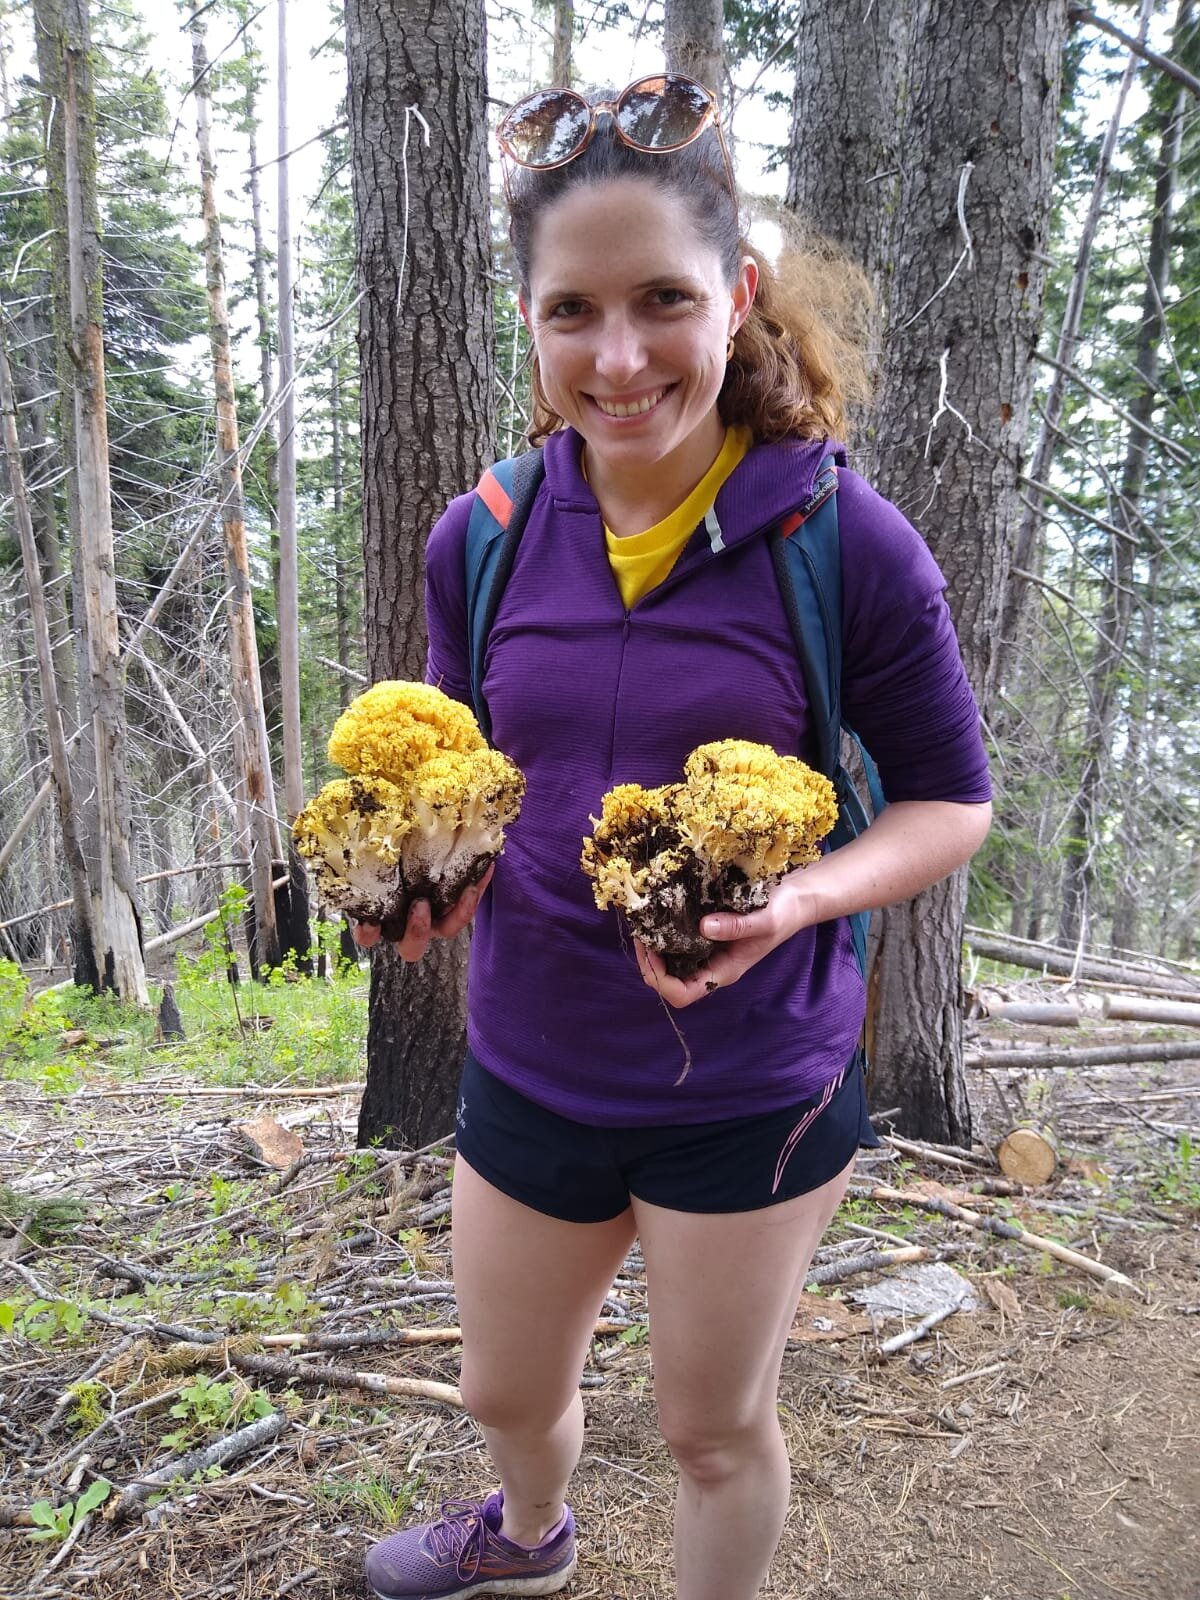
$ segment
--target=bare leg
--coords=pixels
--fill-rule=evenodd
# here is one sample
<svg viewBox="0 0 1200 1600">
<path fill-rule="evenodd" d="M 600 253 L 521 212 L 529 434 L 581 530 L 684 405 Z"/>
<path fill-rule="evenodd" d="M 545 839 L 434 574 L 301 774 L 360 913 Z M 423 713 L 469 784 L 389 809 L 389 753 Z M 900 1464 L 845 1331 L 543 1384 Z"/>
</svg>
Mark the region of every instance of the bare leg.
<svg viewBox="0 0 1200 1600">
<path fill-rule="evenodd" d="M 756 1600 L 785 1522 L 791 1472 L 776 1413 L 779 1367 L 810 1259 L 850 1180 L 851 1167 L 816 1191 L 761 1211 L 713 1216 L 680 1213 L 633 1201 L 649 1280 L 655 1384 L 663 1433 L 680 1469 L 675 1532 L 677 1600 Z"/>
<path fill-rule="evenodd" d="M 536 1544 L 560 1517 L 568 1479 L 580 1455 L 584 1415 L 578 1385 L 598 1312 L 635 1234 L 630 1211 L 606 1223 L 582 1224 L 559 1221 L 518 1203 L 488 1183 L 458 1156 L 453 1185 L 453 1260 L 460 1321 L 464 1339 L 461 1386 L 466 1405 L 481 1425 L 504 1491 L 503 1533 L 524 1544 Z"/>
</svg>

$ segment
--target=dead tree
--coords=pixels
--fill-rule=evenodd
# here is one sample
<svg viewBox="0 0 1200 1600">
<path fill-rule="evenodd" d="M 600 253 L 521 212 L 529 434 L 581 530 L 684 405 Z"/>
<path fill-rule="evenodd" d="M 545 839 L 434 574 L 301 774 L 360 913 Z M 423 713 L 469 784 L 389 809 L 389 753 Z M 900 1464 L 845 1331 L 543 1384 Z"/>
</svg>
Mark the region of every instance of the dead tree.
<svg viewBox="0 0 1200 1600">
<path fill-rule="evenodd" d="M 273 888 L 274 864 L 281 856 L 253 610 L 245 524 L 244 500 L 219 212 L 216 201 L 216 172 L 212 153 L 210 95 L 202 0 L 192 0 L 192 53 L 198 141 L 211 352 L 213 364 L 222 520 L 226 557 L 227 597 L 226 601 L 233 704 L 236 718 L 235 744 L 248 849 L 254 916 L 250 945 L 251 971 L 279 965 L 281 954 Z"/>
<path fill-rule="evenodd" d="M 106 410 L 100 233 L 96 178 L 96 121 L 89 19 L 85 0 L 37 0 L 35 11 L 39 68 L 47 98 L 51 211 L 56 227 L 56 333 L 73 551 L 73 621 L 77 643 L 81 716 L 89 728 L 83 756 L 94 803 L 84 812 L 83 844 L 90 885 L 92 950 L 85 948 L 89 929 L 76 928 L 76 981 L 110 990 L 141 1005 L 149 1004 L 131 853 L 122 662 L 119 636 Z"/>
</svg>

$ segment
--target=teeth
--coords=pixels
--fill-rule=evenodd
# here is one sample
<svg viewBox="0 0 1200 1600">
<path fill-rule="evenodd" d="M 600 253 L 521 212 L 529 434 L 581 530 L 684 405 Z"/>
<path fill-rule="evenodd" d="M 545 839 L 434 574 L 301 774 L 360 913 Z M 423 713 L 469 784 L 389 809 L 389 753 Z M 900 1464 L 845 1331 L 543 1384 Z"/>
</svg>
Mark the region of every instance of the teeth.
<svg viewBox="0 0 1200 1600">
<path fill-rule="evenodd" d="M 629 403 L 611 402 L 597 399 L 597 404 L 604 413 L 616 418 L 621 418 L 643 414 L 649 410 L 660 401 L 666 390 L 662 389 L 638 401 Z"/>
</svg>

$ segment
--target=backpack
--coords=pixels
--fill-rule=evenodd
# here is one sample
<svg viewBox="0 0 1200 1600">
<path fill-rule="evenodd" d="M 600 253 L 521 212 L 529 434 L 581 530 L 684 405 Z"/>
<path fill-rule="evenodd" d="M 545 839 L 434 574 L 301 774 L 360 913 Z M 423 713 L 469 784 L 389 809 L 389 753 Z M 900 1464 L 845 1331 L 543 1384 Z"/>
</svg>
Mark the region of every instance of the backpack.
<svg viewBox="0 0 1200 1600">
<path fill-rule="evenodd" d="M 769 550 L 809 698 L 817 746 L 815 766 L 833 782 L 838 802 L 838 820 L 828 840 L 834 850 L 863 832 L 872 819 L 842 759 L 843 734 L 861 759 L 874 815 L 886 805 L 876 766 L 841 714 L 842 644 L 841 554 L 836 505 L 838 455 L 830 454 L 822 460 L 811 496 L 768 537 Z M 471 694 L 479 726 L 490 742 L 492 729 L 482 687 L 487 642 L 518 545 L 545 473 L 543 453 L 539 448 L 499 462 L 484 472 L 478 486 L 466 533 L 466 588 Z M 869 911 L 849 916 L 858 969 L 866 976 Z"/>
</svg>

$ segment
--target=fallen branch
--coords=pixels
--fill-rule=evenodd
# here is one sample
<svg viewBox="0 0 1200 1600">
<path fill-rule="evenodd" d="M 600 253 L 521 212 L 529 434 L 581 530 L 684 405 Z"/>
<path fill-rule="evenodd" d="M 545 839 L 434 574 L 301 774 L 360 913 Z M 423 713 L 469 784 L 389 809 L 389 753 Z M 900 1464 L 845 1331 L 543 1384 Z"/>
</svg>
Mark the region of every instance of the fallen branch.
<svg viewBox="0 0 1200 1600">
<path fill-rule="evenodd" d="M 945 1199 L 879 1185 L 870 1187 L 851 1185 L 849 1192 L 859 1197 L 895 1204 L 911 1205 L 1047 1254 L 1077 1269 L 1102 1280 L 1141 1293 L 1136 1284 L 1122 1273 L 1092 1258 L 1083 1255 L 1056 1241 L 1031 1233 L 1018 1225 L 995 1217 L 985 1216 Z"/>
<path fill-rule="evenodd" d="M 996 934 L 970 926 L 965 931 L 967 942 L 976 955 L 1006 964 L 1080 980 L 1100 980 L 1125 984 L 1140 991 L 1152 989 L 1176 998 L 1196 998 L 1200 993 L 1200 975 L 1187 968 L 1175 966 L 1174 970 L 1082 954 L 1074 950 Z"/>
<path fill-rule="evenodd" d="M 403 1395 L 433 1400 L 462 1409 L 463 1400 L 457 1387 L 432 1380 L 394 1377 L 329 1365 L 320 1365 L 289 1361 L 282 1358 L 238 1353 L 231 1350 L 228 1356 L 229 1364 L 241 1370 L 264 1376 L 279 1378 L 293 1384 L 316 1384 L 344 1388 L 358 1388 L 374 1394 Z"/>
<path fill-rule="evenodd" d="M 213 1466 L 223 1466 L 274 1440 L 288 1425 L 288 1417 L 273 1411 L 248 1425 L 207 1445 L 185 1453 L 131 1483 L 106 1506 L 104 1514 L 109 1521 L 120 1522 L 141 1505 L 155 1491 L 180 1478 L 186 1479 Z"/>
<path fill-rule="evenodd" d="M 895 1135 L 883 1135 L 883 1143 L 894 1148 L 902 1153 L 974 1175 L 982 1168 L 987 1168 L 992 1164 L 985 1160 L 973 1158 L 969 1160 L 945 1152 L 927 1144 L 905 1139 Z"/>
<path fill-rule="evenodd" d="M 964 1065 L 971 1068 L 1011 1068 L 1037 1070 L 1079 1068 L 1110 1065 L 1133 1065 L 1138 1063 L 1200 1060 L 1200 1039 L 1146 1044 L 1120 1044 L 1081 1048 L 1051 1048 L 1032 1050 L 999 1050 L 971 1053 L 964 1056 Z"/>
<path fill-rule="evenodd" d="M 809 1269 L 805 1284 L 822 1286 L 843 1281 L 862 1272 L 877 1270 L 893 1266 L 933 1260 L 938 1253 L 933 1249 L 917 1246 L 907 1246 L 892 1250 L 878 1250 Z"/>
<path fill-rule="evenodd" d="M 937 1308 L 924 1317 L 919 1323 L 881 1343 L 878 1347 L 880 1353 L 886 1355 L 892 1354 L 918 1341 L 961 1308 L 961 1301 Z"/>
<path fill-rule="evenodd" d="M 456 1344 L 462 1342 L 462 1330 L 456 1326 L 441 1327 L 374 1329 L 336 1334 L 311 1334 L 291 1333 L 264 1335 L 259 1342 L 264 1348 L 303 1351 L 331 1351 L 362 1346 Z M 629 1319 L 600 1318 L 594 1325 L 594 1335 L 601 1336 L 620 1334 L 633 1325 Z"/>
</svg>

